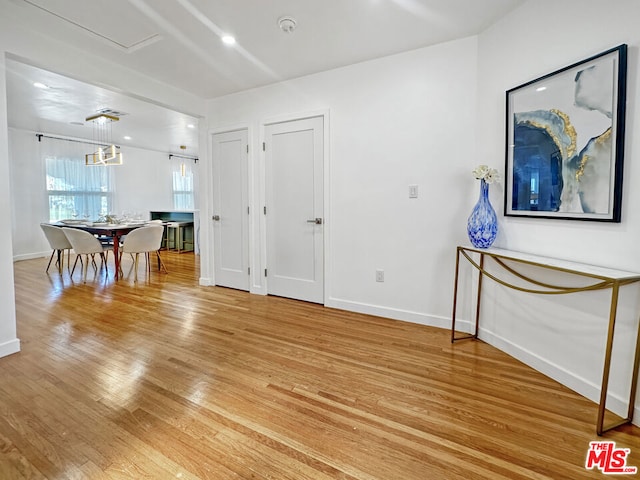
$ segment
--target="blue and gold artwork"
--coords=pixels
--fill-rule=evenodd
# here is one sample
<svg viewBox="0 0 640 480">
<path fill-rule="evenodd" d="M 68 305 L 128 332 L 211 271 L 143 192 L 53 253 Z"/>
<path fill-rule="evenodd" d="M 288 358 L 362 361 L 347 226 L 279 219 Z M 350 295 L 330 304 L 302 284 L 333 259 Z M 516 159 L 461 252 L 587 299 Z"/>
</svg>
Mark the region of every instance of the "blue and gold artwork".
<svg viewBox="0 0 640 480">
<path fill-rule="evenodd" d="M 623 60 L 614 56 L 584 62 L 547 76 L 508 92 L 510 132 L 507 163 L 508 190 L 505 201 L 506 214 L 523 214 L 529 216 L 554 216 L 566 218 L 588 218 L 619 221 L 619 202 L 621 179 L 622 142 L 616 142 L 616 130 L 624 132 L 624 108 L 620 114 L 621 92 L 619 85 L 619 68 L 624 63 L 626 75 L 626 55 Z"/>
</svg>

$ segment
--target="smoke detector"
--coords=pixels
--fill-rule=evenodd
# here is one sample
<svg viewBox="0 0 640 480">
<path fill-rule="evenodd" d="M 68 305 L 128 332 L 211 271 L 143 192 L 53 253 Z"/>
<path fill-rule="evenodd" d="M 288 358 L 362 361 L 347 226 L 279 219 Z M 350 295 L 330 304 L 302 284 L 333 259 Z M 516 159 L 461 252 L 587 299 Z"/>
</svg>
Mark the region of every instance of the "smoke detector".
<svg viewBox="0 0 640 480">
<path fill-rule="evenodd" d="M 283 32 L 288 33 L 286 34 L 291 33 L 295 30 L 297 23 L 295 19 L 291 17 L 287 16 L 282 16 L 284 17 L 279 18 L 278 23 L 279 27 Z"/>
</svg>

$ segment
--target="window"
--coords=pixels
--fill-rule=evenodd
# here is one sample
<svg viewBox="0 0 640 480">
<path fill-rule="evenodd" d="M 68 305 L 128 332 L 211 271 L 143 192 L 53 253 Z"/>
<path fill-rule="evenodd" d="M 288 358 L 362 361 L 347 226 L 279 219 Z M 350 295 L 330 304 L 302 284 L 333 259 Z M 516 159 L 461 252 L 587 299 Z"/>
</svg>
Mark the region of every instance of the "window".
<svg viewBox="0 0 640 480">
<path fill-rule="evenodd" d="M 65 141 L 52 141 L 42 145 L 46 168 L 46 189 L 48 197 L 49 221 L 54 222 L 59 220 L 77 217 L 96 220 L 100 215 L 105 215 L 111 211 L 112 199 L 112 177 L 111 167 L 99 166 L 85 166 L 82 148 Z"/>
<path fill-rule="evenodd" d="M 194 177 L 192 165 L 192 160 L 187 160 L 173 157 L 171 161 L 173 185 L 173 201 L 175 210 L 190 210 L 194 209 Z"/>
</svg>

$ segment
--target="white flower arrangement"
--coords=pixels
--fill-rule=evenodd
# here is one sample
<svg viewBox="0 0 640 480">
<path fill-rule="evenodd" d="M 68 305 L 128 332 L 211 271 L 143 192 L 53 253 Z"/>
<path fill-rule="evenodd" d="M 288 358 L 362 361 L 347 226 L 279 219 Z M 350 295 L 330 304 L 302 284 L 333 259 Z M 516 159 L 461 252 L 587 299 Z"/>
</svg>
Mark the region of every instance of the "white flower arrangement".
<svg viewBox="0 0 640 480">
<path fill-rule="evenodd" d="M 475 178 L 480 180 L 484 180 L 488 184 L 496 183 L 500 181 L 500 176 L 497 170 L 486 165 L 478 165 L 472 172 Z"/>
</svg>

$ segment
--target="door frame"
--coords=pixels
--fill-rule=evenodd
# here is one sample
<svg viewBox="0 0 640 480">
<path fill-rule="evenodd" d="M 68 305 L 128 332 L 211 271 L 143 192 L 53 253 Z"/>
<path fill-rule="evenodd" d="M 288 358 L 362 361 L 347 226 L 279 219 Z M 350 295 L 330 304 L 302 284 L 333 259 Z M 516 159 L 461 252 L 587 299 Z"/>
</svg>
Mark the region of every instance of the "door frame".
<svg viewBox="0 0 640 480">
<path fill-rule="evenodd" d="M 323 267 L 324 271 L 323 280 L 323 305 L 325 304 L 330 297 L 331 271 L 330 255 L 331 235 L 330 184 L 330 124 L 330 113 L 329 109 L 310 111 L 280 115 L 263 119 L 260 123 L 259 132 L 259 142 L 260 164 L 257 172 L 258 178 L 256 196 L 259 201 L 259 207 L 254 209 L 260 213 L 259 225 L 260 237 L 260 250 L 259 254 L 261 261 L 259 278 L 255 278 L 256 282 L 260 279 L 261 293 L 265 295 L 268 293 L 268 276 L 264 277 L 264 271 L 267 267 L 266 262 L 267 257 L 266 218 L 262 210 L 266 204 L 266 154 L 261 148 L 266 139 L 266 126 L 317 117 L 323 118 L 323 228 Z"/>
</svg>

